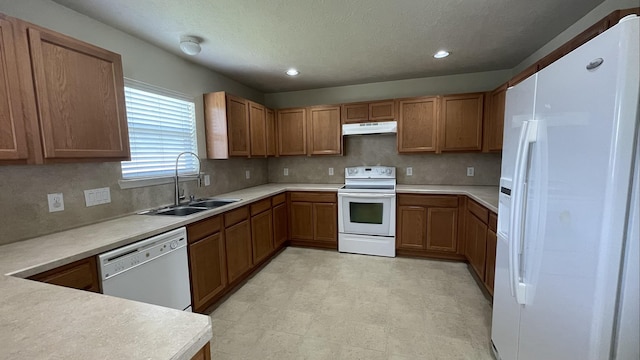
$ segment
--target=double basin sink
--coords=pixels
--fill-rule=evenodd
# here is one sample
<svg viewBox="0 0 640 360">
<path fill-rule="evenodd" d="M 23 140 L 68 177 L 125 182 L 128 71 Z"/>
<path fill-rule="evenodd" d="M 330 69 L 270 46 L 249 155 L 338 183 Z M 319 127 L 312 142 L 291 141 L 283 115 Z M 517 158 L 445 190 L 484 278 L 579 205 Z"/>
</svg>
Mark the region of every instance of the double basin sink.
<svg viewBox="0 0 640 360">
<path fill-rule="evenodd" d="M 217 208 L 242 200 L 240 199 L 210 198 L 205 198 L 192 201 L 187 204 L 174 205 L 141 213 L 141 214 L 154 215 L 160 215 L 183 216 L 189 215 L 203 211 Z"/>
</svg>

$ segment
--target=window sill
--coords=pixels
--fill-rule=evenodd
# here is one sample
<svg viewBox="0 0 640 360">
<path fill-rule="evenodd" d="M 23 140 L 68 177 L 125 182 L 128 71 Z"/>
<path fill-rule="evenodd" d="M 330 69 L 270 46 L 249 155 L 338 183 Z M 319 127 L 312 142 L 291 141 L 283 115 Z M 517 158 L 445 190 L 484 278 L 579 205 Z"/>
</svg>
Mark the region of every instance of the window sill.
<svg viewBox="0 0 640 360">
<path fill-rule="evenodd" d="M 169 176 L 165 177 L 150 178 L 132 179 L 121 179 L 117 181 L 121 189 L 128 189 L 146 187 L 159 185 L 170 184 L 174 183 L 174 176 Z M 198 177 L 195 175 L 179 175 L 179 182 L 193 181 L 197 181 Z"/>
</svg>

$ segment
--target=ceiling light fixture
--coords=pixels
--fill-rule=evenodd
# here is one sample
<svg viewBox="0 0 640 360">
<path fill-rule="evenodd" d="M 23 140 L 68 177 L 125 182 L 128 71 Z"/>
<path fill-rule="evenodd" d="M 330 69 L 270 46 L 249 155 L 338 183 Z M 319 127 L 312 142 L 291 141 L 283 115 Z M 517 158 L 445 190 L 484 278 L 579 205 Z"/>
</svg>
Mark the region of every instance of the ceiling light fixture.
<svg viewBox="0 0 640 360">
<path fill-rule="evenodd" d="M 180 42 L 180 49 L 186 54 L 191 56 L 196 55 L 201 52 L 201 48 L 200 44 L 201 40 L 195 37 L 191 36 L 182 36 Z"/>
<path fill-rule="evenodd" d="M 447 57 L 450 53 L 448 51 L 444 50 L 441 50 L 439 51 L 433 55 L 434 58 L 439 59 Z"/>
<path fill-rule="evenodd" d="M 289 76 L 295 76 L 299 75 L 299 71 L 293 68 L 286 70 L 286 74 Z"/>
</svg>

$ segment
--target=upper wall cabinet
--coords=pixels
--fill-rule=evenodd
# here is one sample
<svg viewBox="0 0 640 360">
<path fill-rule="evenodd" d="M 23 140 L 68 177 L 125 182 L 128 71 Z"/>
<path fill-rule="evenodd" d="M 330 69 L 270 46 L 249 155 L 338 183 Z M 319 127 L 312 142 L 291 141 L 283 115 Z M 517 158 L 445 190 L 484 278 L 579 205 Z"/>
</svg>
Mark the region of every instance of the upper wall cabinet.
<svg viewBox="0 0 640 360">
<path fill-rule="evenodd" d="M 342 153 L 342 138 L 341 131 L 340 106 L 317 106 L 308 109 L 308 155 L 334 155 Z"/>
<path fill-rule="evenodd" d="M 439 140 L 439 151 L 480 151 L 482 146 L 483 111 L 484 93 L 475 93 L 473 94 L 467 94 L 443 96 L 441 102 L 439 129 L 440 135 Z"/>
<path fill-rule="evenodd" d="M 1 81 L 3 89 L 0 96 L 5 114 L 1 120 L 4 129 L 0 132 L 1 160 L 13 159 L 23 163 L 43 163 L 63 161 L 88 161 L 125 160 L 129 158 L 128 131 L 125 108 L 122 63 L 119 55 L 72 38 L 16 19 L 2 16 L 0 25 L 2 32 L 2 60 Z M 23 108 L 22 114 L 17 106 L 18 96 Z M 27 157 L 25 153 L 25 138 L 27 146 Z M 20 84 L 16 86 L 16 74 Z"/>
<path fill-rule="evenodd" d="M 276 122 L 278 145 L 278 155 L 307 155 L 307 122 L 306 120 L 307 112 L 305 108 L 294 108 L 290 109 L 277 110 Z"/>
<path fill-rule="evenodd" d="M 507 84 L 505 84 L 491 92 L 488 92 L 485 96 L 485 112 L 484 123 L 483 146 L 483 152 L 502 151 L 504 119 L 506 96 Z"/>
<path fill-rule="evenodd" d="M 383 100 L 385 101 L 368 102 L 344 104 L 341 107 L 341 115 L 342 123 L 378 122 L 379 121 L 390 121 L 396 119 L 396 106 L 395 101 L 391 100 Z"/>
<path fill-rule="evenodd" d="M 20 88 L 17 67 L 17 60 L 14 47 L 14 33 L 12 23 L 0 17 L 0 128 L 0 160 L 22 160 L 26 161 L 28 158 L 28 152 L 24 122 L 20 97 Z"/>
<path fill-rule="evenodd" d="M 207 159 L 226 159 L 231 156 L 246 157 L 265 157 L 269 155 L 275 155 L 275 126 L 273 118 L 273 111 L 266 109 L 263 105 L 235 96 L 222 92 L 204 94 L 206 140 L 207 146 Z"/>
<path fill-rule="evenodd" d="M 277 156 L 276 133 L 277 132 L 276 128 L 275 111 L 271 109 L 266 108 L 265 112 L 266 116 L 266 124 L 267 130 L 266 128 L 267 144 L 267 156 Z"/>
<path fill-rule="evenodd" d="M 416 98 L 398 100 L 397 106 L 398 110 L 398 131 L 397 138 L 398 152 L 403 153 L 426 152 L 435 152 L 437 148 L 437 119 L 438 101 L 437 97 L 422 97 Z"/>
</svg>

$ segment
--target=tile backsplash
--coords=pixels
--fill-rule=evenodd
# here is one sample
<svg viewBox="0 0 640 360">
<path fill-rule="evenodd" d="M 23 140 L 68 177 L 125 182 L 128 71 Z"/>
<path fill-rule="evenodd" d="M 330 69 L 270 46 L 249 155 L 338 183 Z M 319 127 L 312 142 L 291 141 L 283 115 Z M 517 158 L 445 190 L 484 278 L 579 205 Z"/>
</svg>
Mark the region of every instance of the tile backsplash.
<svg viewBox="0 0 640 360">
<path fill-rule="evenodd" d="M 395 166 L 397 170 L 397 183 L 402 184 L 487 185 L 498 185 L 500 176 L 501 154 L 497 153 L 455 153 L 433 154 L 398 154 L 396 148 L 396 135 L 366 135 L 364 136 L 349 136 L 344 138 L 344 156 L 308 157 L 282 157 L 269 159 L 269 182 L 280 183 L 344 183 L 344 168 L 349 166 L 376 165 Z M 467 167 L 474 167 L 474 177 L 467 177 Z M 413 176 L 406 176 L 406 167 L 412 167 Z M 334 168 L 334 175 L 330 177 L 329 172 L 330 167 Z M 288 176 L 284 176 L 284 168 L 288 168 Z"/>
<path fill-rule="evenodd" d="M 92 163 L 14 166 L 0 166 L 0 229 L 0 245 L 118 217 L 145 209 L 166 205 L 173 202 L 174 184 L 167 184 L 121 190 L 118 181 L 121 177 L 120 162 L 107 163 Z M 211 176 L 211 185 L 198 188 L 194 180 L 182 184 L 187 195 L 193 194 L 197 197 L 211 196 L 239 189 L 267 183 L 267 159 L 233 159 L 231 160 L 203 160 L 202 171 Z M 88 207 L 85 206 L 84 190 L 109 187 L 111 194 L 111 203 Z M 47 198 L 48 193 L 63 193 L 65 211 L 49 213 L 48 209 Z M 245 179 L 245 170 L 252 172 L 249 180 Z"/>
</svg>

